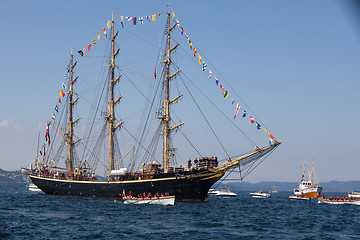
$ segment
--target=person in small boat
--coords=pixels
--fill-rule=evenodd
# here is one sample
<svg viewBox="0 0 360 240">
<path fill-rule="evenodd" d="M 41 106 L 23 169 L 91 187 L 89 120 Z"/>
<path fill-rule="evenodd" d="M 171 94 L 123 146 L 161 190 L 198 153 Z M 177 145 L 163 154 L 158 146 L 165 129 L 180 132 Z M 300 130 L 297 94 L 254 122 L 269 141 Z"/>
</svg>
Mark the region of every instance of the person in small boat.
<svg viewBox="0 0 360 240">
<path fill-rule="evenodd" d="M 150 192 L 149 192 L 147 196 L 147 198 L 152 198 L 153 197 Z"/>
<path fill-rule="evenodd" d="M 123 188 L 123 191 L 121 195 L 122 198 L 125 197 L 125 190 Z"/>
<path fill-rule="evenodd" d="M 159 193 L 156 193 L 155 196 L 157 198 L 161 197 L 160 196 Z"/>
<path fill-rule="evenodd" d="M 195 168 L 198 168 L 198 161 L 196 157 L 194 161 Z"/>
<path fill-rule="evenodd" d="M 167 192 L 165 192 L 165 196 L 169 196 L 169 193 Z"/>
</svg>

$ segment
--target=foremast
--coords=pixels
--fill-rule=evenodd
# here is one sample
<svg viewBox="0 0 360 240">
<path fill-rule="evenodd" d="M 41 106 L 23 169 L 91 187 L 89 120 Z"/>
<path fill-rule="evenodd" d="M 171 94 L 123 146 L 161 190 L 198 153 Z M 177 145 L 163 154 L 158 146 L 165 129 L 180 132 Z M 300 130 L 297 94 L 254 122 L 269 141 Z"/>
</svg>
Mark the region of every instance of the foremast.
<svg viewBox="0 0 360 240">
<path fill-rule="evenodd" d="M 81 118 L 79 118 L 74 121 L 73 120 L 73 108 L 77 101 L 78 101 L 79 97 L 77 98 L 73 101 L 73 97 L 74 93 L 73 90 L 73 86 L 77 80 L 78 78 L 77 76 L 74 80 L 74 74 L 73 70 L 78 62 L 73 63 L 74 59 L 73 58 L 73 49 L 71 49 L 70 70 L 69 68 L 70 73 L 70 77 L 69 90 L 68 94 L 69 96 L 69 109 L 68 128 L 68 132 L 66 133 L 67 139 L 66 137 L 66 142 L 68 147 L 67 152 L 67 170 L 69 173 L 73 171 L 73 149 L 74 145 L 81 139 L 77 139 L 74 143 L 73 138 L 74 134 L 73 132 L 73 128 L 74 124 Z"/>
<path fill-rule="evenodd" d="M 118 54 L 120 49 L 117 49 L 116 53 L 115 51 L 115 40 L 118 34 L 118 30 L 115 35 L 114 32 L 114 13 L 112 13 L 111 34 L 111 51 L 110 74 L 110 99 L 108 102 L 108 115 L 106 118 L 108 123 L 109 141 L 109 180 L 112 180 L 111 173 L 112 170 L 114 170 L 114 134 L 116 130 L 120 127 L 123 122 L 123 121 L 118 124 L 115 127 L 115 121 L 116 121 L 114 109 L 115 105 L 120 101 L 121 97 L 121 95 L 118 99 L 114 100 L 114 89 L 115 85 L 119 80 L 121 76 L 121 73 L 115 80 L 115 70 L 116 66 L 115 63 L 115 59 Z"/>
<path fill-rule="evenodd" d="M 178 44 L 171 48 L 171 31 L 175 28 L 176 24 L 170 27 L 170 3 L 169 8 L 167 16 L 167 44 L 166 59 L 162 62 L 166 64 L 165 65 L 166 72 L 165 81 L 165 85 L 166 95 L 164 101 L 164 114 L 161 118 L 163 123 L 163 162 L 164 172 L 168 172 L 169 165 L 170 159 L 174 156 L 170 152 L 169 141 L 170 132 L 175 129 L 182 125 L 183 123 L 178 124 L 170 127 L 171 118 L 170 115 L 170 107 L 173 102 L 182 96 L 182 94 L 170 100 L 170 81 L 175 75 L 181 71 L 180 69 L 171 75 L 170 74 L 171 56 L 171 52 L 177 48 Z"/>
</svg>

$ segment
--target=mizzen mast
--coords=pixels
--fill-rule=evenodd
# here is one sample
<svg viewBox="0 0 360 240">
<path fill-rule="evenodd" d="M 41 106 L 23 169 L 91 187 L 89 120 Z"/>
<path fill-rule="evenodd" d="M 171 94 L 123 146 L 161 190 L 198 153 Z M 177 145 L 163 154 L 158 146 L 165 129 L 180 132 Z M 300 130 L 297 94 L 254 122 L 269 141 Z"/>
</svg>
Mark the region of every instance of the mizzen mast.
<svg viewBox="0 0 360 240">
<path fill-rule="evenodd" d="M 68 131 L 66 134 L 67 137 L 66 142 L 68 147 L 67 160 L 67 170 L 68 172 L 72 172 L 73 168 L 73 147 L 80 139 L 76 140 L 74 143 L 73 138 L 74 134 L 73 132 L 73 128 L 74 124 L 81 118 L 79 118 L 74 121 L 73 120 L 73 107 L 76 103 L 78 101 L 79 97 L 73 101 L 73 94 L 74 96 L 73 90 L 73 86 L 76 81 L 77 81 L 78 77 L 77 76 L 74 80 L 73 75 L 74 77 L 73 70 L 78 62 L 73 63 L 73 49 L 71 49 L 71 54 L 70 67 L 69 72 L 70 70 L 70 74 L 69 93 L 68 91 L 69 97 L 69 110 L 68 127 Z"/>
<path fill-rule="evenodd" d="M 164 100 L 164 115 L 161 117 L 163 122 L 163 135 L 164 139 L 163 144 L 163 163 L 164 171 L 167 172 L 168 170 L 170 158 L 172 158 L 174 154 L 170 153 L 169 142 L 169 136 L 171 131 L 177 128 L 184 123 L 181 123 L 171 127 L 168 126 L 171 120 L 170 113 L 170 105 L 176 100 L 183 95 L 180 95 L 170 100 L 170 95 L 169 91 L 170 81 L 175 75 L 181 71 L 179 68 L 174 74 L 170 75 L 171 56 L 171 52 L 177 48 L 178 44 L 172 48 L 170 48 L 171 38 L 171 31 L 175 28 L 176 24 L 170 28 L 170 13 L 171 15 L 170 7 L 169 3 L 169 8 L 167 18 L 168 16 L 167 23 L 167 43 L 166 60 L 164 61 L 166 70 L 166 77 L 165 82 L 166 96 Z"/>
<path fill-rule="evenodd" d="M 113 141 L 115 131 L 120 127 L 123 122 L 123 121 L 119 123 L 119 124 L 115 126 L 115 119 L 116 121 L 114 110 L 115 105 L 120 101 L 121 97 L 121 95 L 118 99 L 114 100 L 114 89 L 115 85 L 119 80 L 121 76 L 121 73 L 115 80 L 115 59 L 118 54 L 120 49 L 117 49 L 116 53 L 115 51 L 115 40 L 118 34 L 118 32 L 117 31 L 115 35 L 114 33 L 114 13 L 112 13 L 111 34 L 112 39 L 111 40 L 111 49 L 112 55 L 111 53 L 110 74 L 110 99 L 108 102 L 108 114 L 107 119 L 109 131 L 109 180 L 112 180 L 111 176 L 111 171 L 114 170 L 114 139 Z"/>
</svg>

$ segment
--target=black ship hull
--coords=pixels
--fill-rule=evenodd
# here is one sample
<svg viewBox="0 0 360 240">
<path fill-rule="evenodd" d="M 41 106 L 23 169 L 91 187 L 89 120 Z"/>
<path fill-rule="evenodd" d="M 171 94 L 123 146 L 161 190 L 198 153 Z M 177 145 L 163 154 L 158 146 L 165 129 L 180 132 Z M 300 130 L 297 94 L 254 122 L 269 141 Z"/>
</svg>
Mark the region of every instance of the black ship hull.
<svg viewBox="0 0 360 240">
<path fill-rule="evenodd" d="M 131 191 L 133 196 L 140 194 L 168 193 L 170 195 L 175 195 L 176 201 L 206 201 L 208 191 L 211 186 L 224 175 L 225 171 L 214 171 L 204 170 L 202 171 L 192 172 L 160 174 L 156 175 L 152 179 L 117 181 L 83 181 L 63 179 L 57 179 L 32 175 L 30 177 L 33 183 L 44 192 L 51 195 L 80 196 L 91 197 L 120 198 L 124 190 L 127 195 Z"/>
</svg>

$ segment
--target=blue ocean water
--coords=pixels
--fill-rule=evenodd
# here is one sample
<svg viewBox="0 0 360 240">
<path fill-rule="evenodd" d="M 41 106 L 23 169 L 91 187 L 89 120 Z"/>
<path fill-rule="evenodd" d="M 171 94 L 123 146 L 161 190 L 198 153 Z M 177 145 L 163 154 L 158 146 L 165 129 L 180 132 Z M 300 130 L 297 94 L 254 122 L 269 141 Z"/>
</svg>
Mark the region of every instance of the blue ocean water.
<svg viewBox="0 0 360 240">
<path fill-rule="evenodd" d="M 360 239 L 360 206 L 348 205 L 323 205 L 314 200 L 310 201 L 296 201 L 287 199 L 291 192 L 281 192 L 268 199 L 255 199 L 250 197 L 248 191 L 237 191 L 237 198 L 221 198 L 214 196 L 209 196 L 207 203 L 192 203 L 178 202 L 173 206 L 141 205 L 128 205 L 109 199 L 54 196 L 29 192 L 23 184 L 0 183 L 0 239 Z"/>
</svg>

